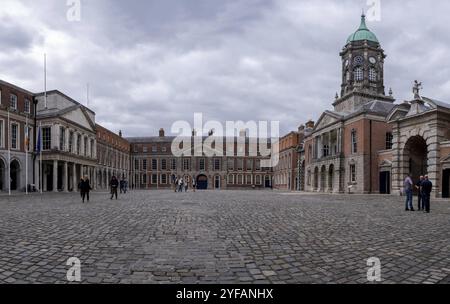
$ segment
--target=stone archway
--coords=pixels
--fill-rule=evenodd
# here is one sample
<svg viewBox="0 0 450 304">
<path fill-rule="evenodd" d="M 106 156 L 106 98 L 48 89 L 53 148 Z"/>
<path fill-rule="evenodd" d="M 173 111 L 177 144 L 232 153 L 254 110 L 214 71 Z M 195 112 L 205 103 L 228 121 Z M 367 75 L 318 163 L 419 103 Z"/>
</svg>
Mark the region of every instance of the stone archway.
<svg viewBox="0 0 450 304">
<path fill-rule="evenodd" d="M 325 166 L 326 165 L 322 166 L 320 176 L 320 190 L 321 192 L 325 192 L 326 188 L 326 184 L 327 170 Z"/>
<path fill-rule="evenodd" d="M 20 163 L 16 160 L 12 160 L 10 166 L 10 174 L 11 190 L 14 191 L 19 190 L 20 184 L 20 171 L 21 173 Z"/>
<path fill-rule="evenodd" d="M 424 138 L 420 136 L 414 136 L 409 138 L 405 145 L 403 152 L 403 158 L 405 167 L 407 170 L 406 174 L 410 173 L 414 182 L 418 181 L 421 175 L 428 175 L 428 147 L 426 142 Z"/>
<path fill-rule="evenodd" d="M 332 193 L 334 190 L 334 165 L 332 165 L 334 164 L 330 165 L 328 173 L 328 192 Z"/>
<path fill-rule="evenodd" d="M 319 169 L 317 166 L 314 171 L 314 186 L 313 184 L 314 191 L 317 191 L 319 187 Z"/>
<path fill-rule="evenodd" d="M 5 176 L 6 168 L 5 162 L 0 158 L 0 191 L 5 191 L 7 188 L 7 184 Z"/>
<path fill-rule="evenodd" d="M 197 178 L 197 183 L 196 183 L 198 191 L 199 190 L 207 190 L 208 188 L 208 179 L 206 175 L 199 175 Z"/>
</svg>

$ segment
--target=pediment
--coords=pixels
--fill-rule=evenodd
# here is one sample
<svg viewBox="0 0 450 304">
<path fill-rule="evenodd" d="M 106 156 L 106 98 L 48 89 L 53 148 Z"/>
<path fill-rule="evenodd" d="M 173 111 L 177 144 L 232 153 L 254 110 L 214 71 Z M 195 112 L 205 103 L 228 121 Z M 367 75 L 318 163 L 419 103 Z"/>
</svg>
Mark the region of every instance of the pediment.
<svg viewBox="0 0 450 304">
<path fill-rule="evenodd" d="M 334 124 L 340 121 L 341 117 L 339 115 L 329 112 L 324 112 L 318 121 L 313 131 L 322 129 Z"/>
<path fill-rule="evenodd" d="M 95 132 L 95 128 L 93 123 L 87 114 L 83 111 L 81 107 L 78 106 L 68 111 L 62 115 L 62 118 L 81 126 L 93 132 Z"/>
<path fill-rule="evenodd" d="M 396 106 L 391 112 L 388 116 L 387 119 L 388 122 L 395 121 L 406 117 L 410 109 L 409 105 L 408 108 L 404 107 Z"/>
</svg>

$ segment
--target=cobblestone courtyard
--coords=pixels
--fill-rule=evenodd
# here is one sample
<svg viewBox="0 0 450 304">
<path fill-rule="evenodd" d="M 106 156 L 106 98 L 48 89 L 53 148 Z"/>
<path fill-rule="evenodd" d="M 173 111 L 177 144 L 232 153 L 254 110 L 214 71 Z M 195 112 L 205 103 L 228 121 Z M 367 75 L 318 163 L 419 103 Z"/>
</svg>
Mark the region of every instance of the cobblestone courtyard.
<svg viewBox="0 0 450 304">
<path fill-rule="evenodd" d="M 70 257 L 78 257 L 82 264 L 82 283 L 367 283 L 367 258 L 378 257 L 382 264 L 382 278 L 384 283 L 450 283 L 450 202 L 434 202 L 431 214 L 404 211 L 403 198 L 388 196 L 342 196 L 308 195 L 261 191 L 237 192 L 202 192 L 182 194 L 162 192 L 134 192 L 111 202 L 105 193 L 94 193 L 89 204 L 82 205 L 77 194 L 52 194 L 10 197 L 0 196 L 0 283 L 66 283 L 67 261 Z"/>
</svg>

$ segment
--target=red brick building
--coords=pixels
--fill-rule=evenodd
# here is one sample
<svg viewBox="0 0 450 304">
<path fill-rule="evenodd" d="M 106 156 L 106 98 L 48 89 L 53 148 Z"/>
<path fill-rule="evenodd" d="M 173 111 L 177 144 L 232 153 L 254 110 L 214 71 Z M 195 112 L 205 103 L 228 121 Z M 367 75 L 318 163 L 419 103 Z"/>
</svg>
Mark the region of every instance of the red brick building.
<svg viewBox="0 0 450 304">
<path fill-rule="evenodd" d="M 0 191 L 9 191 L 9 182 L 12 191 L 24 191 L 26 187 L 26 181 L 28 176 L 28 184 L 33 184 L 33 157 L 32 159 L 34 132 L 34 120 L 35 114 L 33 93 L 7 82 L 0 80 Z M 8 151 L 9 147 L 11 152 L 9 158 Z M 25 170 L 28 164 L 28 172 Z M 9 113 L 9 125 L 8 122 L 8 111 Z M 28 158 L 26 152 L 28 150 Z M 10 176 L 7 175 L 10 171 Z"/>
<path fill-rule="evenodd" d="M 97 147 L 97 158 L 98 164 L 96 169 L 97 179 L 97 188 L 102 189 L 109 189 L 109 182 L 114 175 L 119 179 L 126 179 L 129 183 L 130 177 L 130 156 L 131 146 L 129 142 L 122 137 L 122 133 L 120 130 L 118 135 L 98 124 L 96 125 Z"/>
</svg>

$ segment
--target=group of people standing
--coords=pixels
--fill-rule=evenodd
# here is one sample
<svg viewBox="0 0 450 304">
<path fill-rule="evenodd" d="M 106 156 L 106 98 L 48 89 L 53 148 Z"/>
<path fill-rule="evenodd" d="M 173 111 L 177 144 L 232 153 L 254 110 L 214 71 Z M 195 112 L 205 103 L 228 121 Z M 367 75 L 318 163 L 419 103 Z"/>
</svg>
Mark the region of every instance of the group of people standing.
<svg viewBox="0 0 450 304">
<path fill-rule="evenodd" d="M 118 189 L 120 189 L 120 193 L 126 194 L 128 191 L 128 182 L 126 179 L 122 179 L 119 181 L 116 176 L 112 176 L 111 181 L 110 179 L 109 185 L 111 190 L 110 195 L 111 193 L 111 200 L 115 197 L 117 201 L 118 197 Z M 86 199 L 88 203 L 89 202 L 90 196 L 90 191 L 92 191 L 92 188 L 88 176 L 84 176 L 80 181 L 78 185 L 83 204 L 84 203 Z"/>
<path fill-rule="evenodd" d="M 430 207 L 430 199 L 433 186 L 432 182 L 430 181 L 428 176 L 421 176 L 419 181 L 415 185 L 412 180 L 411 175 L 409 175 L 405 178 L 404 185 L 404 189 L 406 197 L 406 211 L 415 211 L 413 205 L 413 191 L 415 187 L 418 193 L 418 211 L 423 211 L 430 214 L 431 205 Z"/>
<path fill-rule="evenodd" d="M 182 178 L 176 178 L 174 181 L 174 191 L 177 192 L 188 192 L 189 186 L 189 181 L 185 180 Z M 194 179 L 192 182 L 192 189 L 194 193 L 196 190 L 196 183 Z"/>
</svg>

